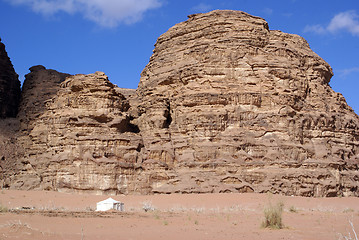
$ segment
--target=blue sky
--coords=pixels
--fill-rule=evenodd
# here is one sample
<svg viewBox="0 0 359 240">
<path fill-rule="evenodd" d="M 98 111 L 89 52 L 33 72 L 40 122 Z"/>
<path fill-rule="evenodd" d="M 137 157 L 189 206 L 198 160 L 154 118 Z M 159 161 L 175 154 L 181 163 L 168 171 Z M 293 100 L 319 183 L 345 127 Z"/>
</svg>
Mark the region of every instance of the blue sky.
<svg viewBox="0 0 359 240">
<path fill-rule="evenodd" d="M 269 24 L 270 29 L 301 35 L 308 41 L 312 49 L 331 65 L 335 74 L 330 83 L 334 90 L 342 93 L 351 107 L 359 114 L 359 97 L 357 93 L 359 88 L 359 0 L 344 0 L 340 1 L 332 0 L 323 1 L 315 0 L 225 0 L 221 1 L 215 0 L 184 0 L 180 1 L 172 0 L 0 0 L 0 36 L 22 82 L 29 67 L 40 64 L 52 69 L 72 74 L 82 73 L 86 74 L 101 71 L 105 72 L 113 83 L 126 88 L 137 88 L 141 72 L 149 60 L 157 38 L 175 24 L 186 20 L 189 14 L 219 9 L 241 10 L 266 19 Z"/>
</svg>

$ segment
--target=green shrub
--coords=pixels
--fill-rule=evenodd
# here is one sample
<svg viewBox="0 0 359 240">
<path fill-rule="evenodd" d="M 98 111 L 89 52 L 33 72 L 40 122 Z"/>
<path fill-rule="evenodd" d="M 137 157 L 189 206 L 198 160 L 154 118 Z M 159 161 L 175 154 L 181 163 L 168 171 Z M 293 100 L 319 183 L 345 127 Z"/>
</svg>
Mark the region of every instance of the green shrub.
<svg viewBox="0 0 359 240">
<path fill-rule="evenodd" d="M 263 221 L 261 226 L 264 228 L 279 229 L 283 229 L 282 216 L 284 204 L 281 202 L 279 202 L 274 205 L 273 205 L 270 203 L 264 210 L 264 221 Z"/>
</svg>

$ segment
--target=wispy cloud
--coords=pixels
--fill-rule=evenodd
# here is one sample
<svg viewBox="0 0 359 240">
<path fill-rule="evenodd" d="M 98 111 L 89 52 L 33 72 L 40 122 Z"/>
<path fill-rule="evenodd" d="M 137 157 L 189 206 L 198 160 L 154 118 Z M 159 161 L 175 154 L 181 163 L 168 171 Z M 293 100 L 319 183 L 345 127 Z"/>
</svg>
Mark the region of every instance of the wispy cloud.
<svg viewBox="0 0 359 240">
<path fill-rule="evenodd" d="M 351 68 L 338 70 L 339 75 L 341 78 L 345 78 L 349 75 L 353 73 L 359 73 L 359 67 L 355 67 Z"/>
<path fill-rule="evenodd" d="M 122 23 L 131 24 L 139 21 L 143 18 L 143 14 L 147 11 L 161 6 L 161 0 L 135 0 L 137 1 L 129 0 L 5 0 L 14 5 L 24 5 L 30 7 L 34 12 L 46 15 L 53 15 L 59 12 L 64 12 L 70 14 L 77 13 L 81 13 L 83 17 L 105 27 L 115 27 Z"/>
<path fill-rule="evenodd" d="M 304 32 L 313 32 L 318 34 L 331 33 L 336 33 L 340 31 L 346 31 L 350 33 L 355 36 L 359 36 L 359 16 L 353 9 L 349 11 L 339 13 L 332 18 L 330 22 L 327 26 L 319 25 L 321 24 L 313 25 L 308 25 L 304 28 Z"/>
<path fill-rule="evenodd" d="M 192 11 L 200 12 L 202 13 L 207 12 L 213 9 L 211 5 L 205 3 L 201 3 L 191 8 Z"/>
<path fill-rule="evenodd" d="M 268 15 L 272 15 L 273 13 L 273 9 L 269 8 L 265 8 L 261 11 L 265 14 Z"/>
<path fill-rule="evenodd" d="M 318 25 L 308 25 L 304 28 L 304 32 L 311 32 L 319 34 L 323 34 L 327 32 L 326 27 L 325 29 L 322 25 L 316 24 Z"/>
</svg>

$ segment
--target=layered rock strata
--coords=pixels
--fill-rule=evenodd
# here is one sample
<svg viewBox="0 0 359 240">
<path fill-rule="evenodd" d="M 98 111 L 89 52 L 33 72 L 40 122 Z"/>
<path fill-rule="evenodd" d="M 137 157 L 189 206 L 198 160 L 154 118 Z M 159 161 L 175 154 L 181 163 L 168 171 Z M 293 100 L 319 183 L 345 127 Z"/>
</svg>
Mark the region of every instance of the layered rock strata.
<svg viewBox="0 0 359 240">
<path fill-rule="evenodd" d="M 329 65 L 311 50 L 307 42 L 299 36 L 270 30 L 266 22 L 261 18 L 235 11 L 216 11 L 206 14 L 191 15 L 187 21 L 176 25 L 159 37 L 150 61 L 142 73 L 141 81 L 137 90 L 140 100 L 137 123 L 141 131 L 148 154 L 147 158 L 167 165 L 170 169 L 162 179 L 153 184 L 152 191 L 160 193 L 175 192 L 245 192 L 249 191 L 262 192 L 268 191 L 307 196 L 334 196 L 338 194 L 358 194 L 358 117 L 346 103 L 342 95 L 333 91 L 328 84 L 332 75 L 332 71 Z"/>
<path fill-rule="evenodd" d="M 25 189 L 43 189 L 63 191 L 90 191 L 98 193 L 126 194 L 236 192 L 270 192 L 290 195 L 313 196 L 359 196 L 358 183 L 359 118 L 347 104 L 343 96 L 330 88 L 329 81 L 333 74 L 329 65 L 311 50 L 307 42 L 299 36 L 270 30 L 265 20 L 239 11 L 215 11 L 205 14 L 190 15 L 188 20 L 171 28 L 157 40 L 154 51 L 149 63 L 142 72 L 138 90 L 121 89 L 110 83 L 104 73 L 71 76 L 37 66 L 32 68 L 25 81 L 18 119 L 20 123 L 16 144 L 23 149 L 14 159 L 16 163 L 12 171 L 3 171 L 2 186 Z"/>
<path fill-rule="evenodd" d="M 126 113 L 129 108 L 129 103 L 101 71 L 88 75 L 79 75 L 71 76 L 46 69 L 40 65 L 30 69 L 31 73 L 27 75 L 24 85 L 24 97 L 20 107 L 22 115 L 19 116 L 21 124 L 21 135 L 19 141 L 26 151 L 22 160 L 26 171 L 22 170 L 17 174 L 10 177 L 10 182 L 14 182 L 17 188 L 36 188 L 52 190 L 85 190 L 89 191 L 115 193 L 119 191 L 116 181 L 121 179 L 122 172 L 129 171 L 128 175 L 133 176 L 129 163 L 136 163 L 143 144 L 141 137 L 137 134 L 138 128 L 130 123 L 130 115 Z"/>
</svg>

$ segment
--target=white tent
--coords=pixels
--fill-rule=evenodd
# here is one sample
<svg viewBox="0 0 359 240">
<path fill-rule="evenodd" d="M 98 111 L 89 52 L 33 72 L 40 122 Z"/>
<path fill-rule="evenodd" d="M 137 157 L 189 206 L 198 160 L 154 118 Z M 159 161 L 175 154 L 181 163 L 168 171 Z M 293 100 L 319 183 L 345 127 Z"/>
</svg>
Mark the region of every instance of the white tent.
<svg viewBox="0 0 359 240">
<path fill-rule="evenodd" d="M 111 210 L 111 209 L 123 211 L 124 210 L 123 208 L 124 204 L 119 201 L 117 201 L 111 198 L 108 198 L 108 199 L 98 202 L 96 206 L 96 211 L 104 211 Z"/>
</svg>

